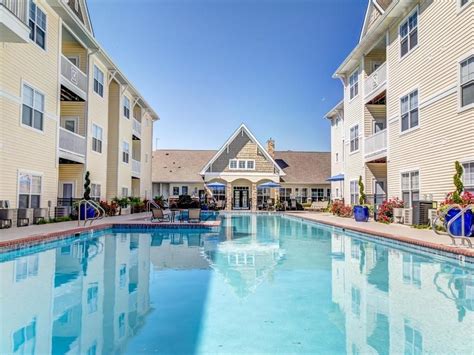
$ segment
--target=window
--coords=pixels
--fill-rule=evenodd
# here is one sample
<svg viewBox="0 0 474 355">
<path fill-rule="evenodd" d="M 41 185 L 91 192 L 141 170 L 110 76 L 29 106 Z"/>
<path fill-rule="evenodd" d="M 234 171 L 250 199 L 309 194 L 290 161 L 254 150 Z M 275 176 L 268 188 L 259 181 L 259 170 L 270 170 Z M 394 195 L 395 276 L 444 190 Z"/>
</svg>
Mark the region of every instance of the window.
<svg viewBox="0 0 474 355">
<path fill-rule="evenodd" d="M 13 345 L 12 352 L 15 353 L 24 354 L 35 353 L 36 337 L 36 319 L 34 318 L 32 322 L 25 326 L 15 331 L 12 335 L 12 341 Z"/>
<path fill-rule="evenodd" d="M 254 169 L 254 164 L 256 163 L 252 160 L 248 160 L 247 163 L 247 169 L 252 170 Z"/>
<path fill-rule="evenodd" d="M 359 127 L 360 126 L 356 125 L 350 129 L 350 152 L 354 152 L 359 150 Z"/>
<path fill-rule="evenodd" d="M 122 147 L 122 161 L 125 163 L 129 163 L 129 153 L 130 155 L 129 148 L 129 143 L 124 141 Z"/>
<path fill-rule="evenodd" d="M 349 78 L 350 95 L 350 99 L 352 99 L 356 96 L 358 95 L 358 79 L 359 75 L 358 68 Z"/>
<path fill-rule="evenodd" d="M 39 208 L 40 206 L 41 195 L 42 181 L 42 176 L 28 173 L 19 173 L 19 191 L 18 208 Z"/>
<path fill-rule="evenodd" d="M 126 284 L 127 264 L 121 264 L 119 271 L 119 286 L 120 288 L 124 288 Z"/>
<path fill-rule="evenodd" d="M 92 150 L 99 153 L 102 153 L 102 142 L 103 132 L 102 128 L 95 124 L 92 124 Z"/>
<path fill-rule="evenodd" d="M 226 195 L 225 192 L 225 187 L 216 187 L 211 189 L 214 199 L 219 201 L 220 200 L 225 200 Z"/>
<path fill-rule="evenodd" d="M 265 205 L 270 197 L 270 189 L 268 188 L 258 188 L 257 191 L 257 206 L 262 207 Z"/>
<path fill-rule="evenodd" d="M 237 160 L 235 159 L 233 159 L 229 161 L 229 168 L 232 169 L 237 169 Z"/>
<path fill-rule="evenodd" d="M 69 118 L 64 120 L 64 127 L 65 129 L 70 131 L 74 133 L 77 133 L 77 119 L 73 118 Z"/>
<path fill-rule="evenodd" d="M 125 313 L 121 313 L 119 316 L 118 320 L 119 332 L 119 337 L 122 338 L 125 334 Z"/>
<path fill-rule="evenodd" d="M 174 188 L 173 186 L 173 196 L 179 196 L 179 187 L 175 186 Z"/>
<path fill-rule="evenodd" d="M 410 172 L 405 172 L 401 174 L 401 182 L 402 198 L 404 202 L 405 207 L 412 207 L 412 202 L 419 200 L 419 171 L 412 171 Z"/>
<path fill-rule="evenodd" d="M 101 185 L 99 184 L 92 183 L 91 186 L 91 192 L 90 197 L 94 200 L 96 201 L 100 201 L 101 193 Z"/>
<path fill-rule="evenodd" d="M 470 161 L 472 162 L 467 162 L 462 164 L 462 165 L 464 169 L 463 178 L 463 182 L 465 186 L 466 189 L 474 189 L 474 161 Z"/>
<path fill-rule="evenodd" d="M 71 63 L 77 67 L 79 67 L 79 57 L 77 56 L 67 56 L 67 58 Z"/>
<path fill-rule="evenodd" d="M 359 203 L 359 193 L 358 182 L 357 180 L 353 180 L 351 181 L 350 182 L 350 200 L 352 205 L 355 205 Z"/>
<path fill-rule="evenodd" d="M 122 197 L 126 197 L 130 196 L 128 194 L 128 189 L 127 187 L 123 187 L 122 190 Z"/>
<path fill-rule="evenodd" d="M 97 311 L 98 291 L 98 283 L 90 283 L 87 292 L 87 300 L 88 312 L 89 314 L 93 313 Z"/>
<path fill-rule="evenodd" d="M 104 74 L 98 67 L 94 65 L 94 92 L 95 92 L 102 97 L 103 97 L 104 81 Z"/>
<path fill-rule="evenodd" d="M 246 167 L 246 161 L 242 160 L 240 160 L 239 159 L 238 164 L 239 169 L 245 169 Z"/>
<path fill-rule="evenodd" d="M 352 286 L 351 289 L 351 309 L 353 314 L 358 317 L 360 316 L 361 295 L 360 289 Z"/>
<path fill-rule="evenodd" d="M 27 85 L 23 83 L 23 91 L 22 120 L 22 124 L 26 125 L 41 131 L 43 130 L 44 108 L 44 95 Z"/>
<path fill-rule="evenodd" d="M 322 188 L 315 188 L 311 189 L 311 195 L 312 201 L 323 201 L 324 197 L 324 189 Z"/>
<path fill-rule="evenodd" d="M 409 94 L 402 97 L 401 100 L 401 131 L 403 132 L 418 126 L 419 122 L 418 94 L 418 89 Z"/>
<path fill-rule="evenodd" d="M 181 194 L 184 195 L 188 195 L 188 186 L 182 186 L 181 189 Z"/>
<path fill-rule="evenodd" d="M 403 57 L 418 45 L 418 8 L 399 26 L 400 42 L 400 56 Z"/>
<path fill-rule="evenodd" d="M 250 160 L 234 159 L 230 159 L 229 162 L 229 169 L 234 170 L 255 170 L 255 160 Z"/>
<path fill-rule="evenodd" d="M 469 1 L 470 0 L 459 0 L 459 3 L 461 8 L 465 6 Z"/>
<path fill-rule="evenodd" d="M 19 282 L 33 276 L 38 276 L 39 259 L 37 254 L 35 255 L 27 256 L 19 258 L 15 260 L 15 282 Z"/>
<path fill-rule="evenodd" d="M 126 118 L 130 118 L 130 101 L 128 97 L 126 96 L 124 96 L 123 99 L 123 114 Z"/>
<path fill-rule="evenodd" d="M 409 321 L 405 320 L 404 324 L 405 342 L 405 346 L 404 353 L 408 355 L 418 355 L 423 353 L 423 339 L 422 334 L 418 330 L 413 328 Z"/>
<path fill-rule="evenodd" d="M 461 107 L 463 107 L 474 104 L 474 55 L 460 63 L 461 65 Z"/>
<path fill-rule="evenodd" d="M 39 8 L 36 5 L 33 1 L 30 1 L 29 20 L 30 36 L 29 34 L 30 39 L 43 49 L 45 49 L 46 39 L 46 16 L 44 12 Z"/>
<path fill-rule="evenodd" d="M 290 188 L 280 188 L 280 202 L 288 201 L 289 203 L 291 200 L 291 195 L 292 189 Z"/>
<path fill-rule="evenodd" d="M 406 284 L 411 284 L 421 288 L 421 263 L 419 259 L 415 256 L 410 255 L 406 254 L 403 254 L 403 261 L 402 268 L 403 282 Z"/>
</svg>

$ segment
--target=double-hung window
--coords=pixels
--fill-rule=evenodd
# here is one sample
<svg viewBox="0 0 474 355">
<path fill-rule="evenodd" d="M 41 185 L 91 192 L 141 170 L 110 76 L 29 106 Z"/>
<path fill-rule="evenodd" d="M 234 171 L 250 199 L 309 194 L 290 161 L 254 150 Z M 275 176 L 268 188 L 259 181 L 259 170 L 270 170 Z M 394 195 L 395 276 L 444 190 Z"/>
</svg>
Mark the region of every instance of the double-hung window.
<svg viewBox="0 0 474 355">
<path fill-rule="evenodd" d="M 183 186 L 181 187 L 182 195 L 188 195 L 188 186 Z"/>
<path fill-rule="evenodd" d="M 469 105 L 474 105 L 474 55 L 461 62 L 461 107 L 465 107 Z"/>
<path fill-rule="evenodd" d="M 352 205 L 355 205 L 359 203 L 359 191 L 358 182 L 357 180 L 353 180 L 351 181 L 350 182 L 350 200 Z"/>
<path fill-rule="evenodd" d="M 311 195 L 312 201 L 323 201 L 324 197 L 324 189 L 320 188 L 314 188 L 316 189 L 311 189 Z"/>
<path fill-rule="evenodd" d="M 95 92 L 102 97 L 103 97 L 104 81 L 104 74 L 98 67 L 94 65 L 94 92 Z"/>
<path fill-rule="evenodd" d="M 407 54 L 414 48 L 418 45 L 418 8 L 400 25 L 399 31 L 400 39 L 400 56 L 403 57 Z"/>
<path fill-rule="evenodd" d="M 462 163 L 464 171 L 463 176 L 463 183 L 465 187 L 465 189 L 474 192 L 474 161 Z"/>
<path fill-rule="evenodd" d="M 241 169 L 246 169 L 246 161 L 244 160 L 239 160 L 238 163 L 238 168 Z"/>
<path fill-rule="evenodd" d="M 418 89 L 406 95 L 401 98 L 401 131 L 403 132 L 414 128 L 418 126 L 419 122 L 419 118 L 418 95 Z"/>
<path fill-rule="evenodd" d="M 359 70 L 357 69 L 349 78 L 350 97 L 350 99 L 352 99 L 356 96 L 358 95 L 358 84 L 359 74 Z"/>
<path fill-rule="evenodd" d="M 253 160 L 233 159 L 229 159 L 229 169 L 234 170 L 255 170 L 255 161 Z"/>
<path fill-rule="evenodd" d="M 125 141 L 124 140 L 122 147 L 122 161 L 125 163 L 129 163 L 129 159 L 130 151 L 129 143 Z"/>
<path fill-rule="evenodd" d="M 410 172 L 405 172 L 401 174 L 401 187 L 402 197 L 405 207 L 412 207 L 413 201 L 418 201 L 420 193 L 419 192 L 419 171 L 412 171 Z"/>
<path fill-rule="evenodd" d="M 44 111 L 44 95 L 27 85 L 23 83 L 22 116 L 22 124 L 29 126 L 38 130 L 43 131 Z"/>
<path fill-rule="evenodd" d="M 91 199 L 95 200 L 96 201 L 100 201 L 101 193 L 101 185 L 99 184 L 92 183 L 91 186 L 91 193 L 90 195 Z"/>
<path fill-rule="evenodd" d="M 42 176 L 29 173 L 19 173 L 19 189 L 18 208 L 40 208 L 41 200 L 42 180 Z"/>
<path fill-rule="evenodd" d="M 130 117 L 130 101 L 128 97 L 126 96 L 124 96 L 123 99 L 123 115 L 127 118 L 129 119 Z"/>
<path fill-rule="evenodd" d="M 122 197 L 128 197 L 128 189 L 127 187 L 123 187 L 122 190 Z"/>
<path fill-rule="evenodd" d="M 29 20 L 30 36 L 29 34 L 30 39 L 43 49 L 45 49 L 46 39 L 46 14 L 39 8 L 36 5 L 33 1 L 30 1 L 29 8 Z"/>
<path fill-rule="evenodd" d="M 101 127 L 97 126 L 96 124 L 92 124 L 92 150 L 99 153 L 102 153 L 103 132 Z"/>
<path fill-rule="evenodd" d="M 173 196 L 178 196 L 179 194 L 179 187 L 175 186 L 173 188 Z"/>
<path fill-rule="evenodd" d="M 354 152 L 359 150 L 359 125 L 355 125 L 354 127 L 350 128 L 350 152 Z"/>
</svg>

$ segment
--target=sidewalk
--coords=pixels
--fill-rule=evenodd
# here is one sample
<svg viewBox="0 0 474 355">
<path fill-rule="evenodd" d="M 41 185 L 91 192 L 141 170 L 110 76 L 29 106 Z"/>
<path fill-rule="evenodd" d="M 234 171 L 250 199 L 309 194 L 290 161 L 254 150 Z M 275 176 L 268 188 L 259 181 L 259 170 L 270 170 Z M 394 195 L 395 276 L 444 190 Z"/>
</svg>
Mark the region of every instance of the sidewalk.
<svg viewBox="0 0 474 355">
<path fill-rule="evenodd" d="M 365 223 L 361 222 L 357 222 L 351 218 L 338 217 L 328 213 L 323 213 L 300 211 L 302 212 L 288 212 L 285 214 L 295 217 L 302 218 L 313 221 L 354 231 L 404 242 L 416 245 L 471 257 L 474 257 L 474 248 L 470 248 L 457 246 L 453 246 L 450 238 L 445 235 L 438 235 L 431 230 L 421 229 L 416 229 L 406 225 L 396 224 L 393 223 L 389 225 L 371 221 Z"/>
</svg>

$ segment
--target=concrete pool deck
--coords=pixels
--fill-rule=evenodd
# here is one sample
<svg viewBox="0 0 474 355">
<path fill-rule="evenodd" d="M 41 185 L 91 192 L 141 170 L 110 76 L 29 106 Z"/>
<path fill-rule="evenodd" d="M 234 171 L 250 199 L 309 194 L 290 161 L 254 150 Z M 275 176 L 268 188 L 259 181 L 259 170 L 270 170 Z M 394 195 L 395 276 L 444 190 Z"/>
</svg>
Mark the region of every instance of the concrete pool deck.
<svg viewBox="0 0 474 355">
<path fill-rule="evenodd" d="M 370 221 L 365 223 L 357 222 L 352 218 L 346 218 L 335 216 L 329 213 L 321 212 L 294 211 L 285 213 L 287 215 L 336 227 L 342 228 L 353 231 L 394 240 L 407 243 L 451 253 L 462 255 L 470 257 L 474 257 L 474 248 L 470 248 L 462 246 L 452 246 L 451 238 L 446 235 L 439 235 L 435 233 L 430 229 L 416 229 L 406 225 L 398 224 L 386 224 Z"/>
</svg>

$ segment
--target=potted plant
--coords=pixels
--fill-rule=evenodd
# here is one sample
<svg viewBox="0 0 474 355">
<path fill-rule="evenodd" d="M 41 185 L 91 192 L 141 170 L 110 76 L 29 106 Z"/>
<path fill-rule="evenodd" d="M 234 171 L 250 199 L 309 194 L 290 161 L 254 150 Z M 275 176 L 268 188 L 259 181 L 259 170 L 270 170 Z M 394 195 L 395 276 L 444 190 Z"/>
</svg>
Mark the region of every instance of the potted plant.
<svg viewBox="0 0 474 355">
<path fill-rule="evenodd" d="M 95 217 L 96 212 L 94 208 L 88 204 L 81 204 L 80 206 L 79 217 L 80 220 L 89 219 L 91 219 Z M 83 199 L 89 201 L 91 200 L 90 195 L 91 191 L 90 186 L 91 183 L 90 178 L 90 172 L 86 170 L 85 178 Z"/>
<path fill-rule="evenodd" d="M 445 226 L 460 213 L 462 209 L 464 209 L 469 205 L 474 203 L 474 195 L 464 190 L 464 186 L 462 182 L 463 169 L 461 164 L 456 160 L 455 165 L 456 174 L 453 177 L 455 187 L 455 191 L 448 194 L 445 201 L 440 208 L 447 210 L 445 217 Z M 467 209 L 463 216 L 456 218 L 451 224 L 448 231 L 454 236 L 464 236 L 468 237 L 474 234 L 474 218 L 472 209 Z"/>
<path fill-rule="evenodd" d="M 116 204 L 119 208 L 118 209 L 119 215 L 126 214 L 128 214 L 129 210 L 127 210 L 127 209 L 129 205 L 129 201 L 128 197 L 124 197 L 120 198 L 116 196 L 112 200 L 112 202 Z"/>
<path fill-rule="evenodd" d="M 366 196 L 364 190 L 364 185 L 362 181 L 362 176 L 360 176 L 359 179 L 358 183 L 359 187 L 359 205 L 355 205 L 353 209 L 354 219 L 358 222 L 367 222 L 369 218 L 369 208 L 366 204 Z"/>
</svg>

